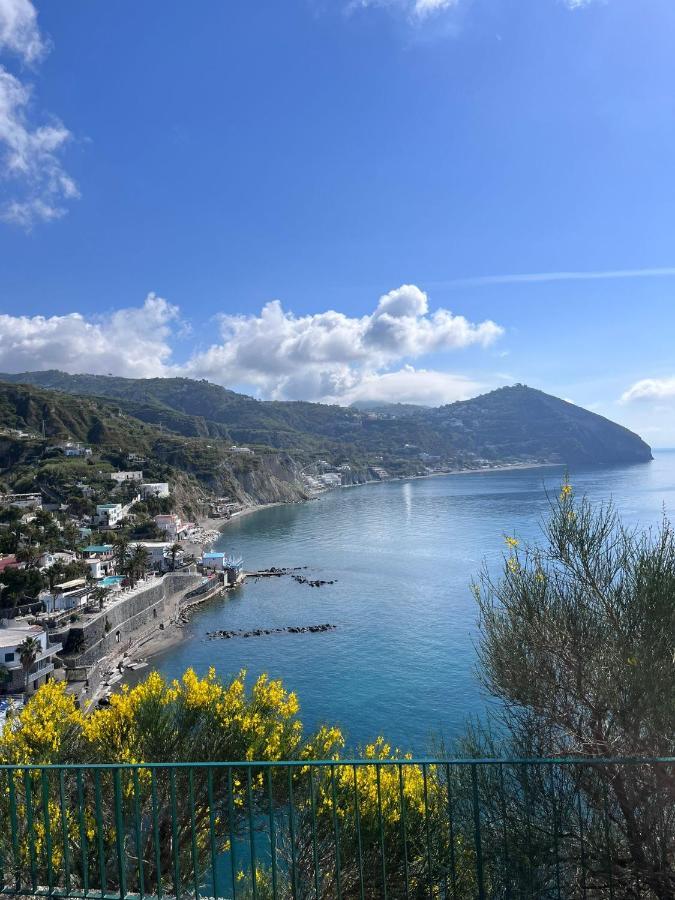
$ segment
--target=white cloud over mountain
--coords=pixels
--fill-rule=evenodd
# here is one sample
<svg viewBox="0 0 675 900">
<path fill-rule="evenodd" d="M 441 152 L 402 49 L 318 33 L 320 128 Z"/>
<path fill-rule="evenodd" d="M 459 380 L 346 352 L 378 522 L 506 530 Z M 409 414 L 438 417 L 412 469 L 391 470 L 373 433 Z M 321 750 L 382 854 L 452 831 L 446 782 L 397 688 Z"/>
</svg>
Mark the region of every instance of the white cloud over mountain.
<svg viewBox="0 0 675 900">
<path fill-rule="evenodd" d="M 195 349 L 185 362 L 177 363 L 172 351 L 181 326 L 179 308 L 150 293 L 142 307 L 121 309 L 104 316 L 86 318 L 78 313 L 52 317 L 0 316 L 0 370 L 16 372 L 37 369 L 57 368 L 70 372 L 110 373 L 139 377 L 178 375 L 208 379 L 222 385 L 247 389 L 263 397 L 317 400 L 346 403 L 359 399 L 436 403 L 448 402 L 475 394 L 483 386 L 461 375 L 413 367 L 410 363 L 431 355 L 474 347 L 488 348 L 504 331 L 490 319 L 476 324 L 443 308 L 430 311 L 427 295 L 414 285 L 405 285 L 382 296 L 371 314 L 353 318 L 333 310 L 299 317 L 284 309 L 279 301 L 268 302 L 257 315 L 220 315 L 218 340 L 206 349 Z"/>
<path fill-rule="evenodd" d="M 0 184 L 2 191 L 0 218 L 28 229 L 38 222 L 58 219 L 66 213 L 65 202 L 80 196 L 76 184 L 63 168 L 59 155 L 71 137 L 70 131 L 58 120 L 53 118 L 41 124 L 33 123 L 31 86 L 0 64 Z M 38 29 L 36 10 L 28 0 L 0 0 L 0 53 L 16 58 L 25 66 L 35 65 L 44 55 L 47 47 Z"/>
<path fill-rule="evenodd" d="M 654 379 L 649 378 L 640 380 L 635 383 L 627 390 L 623 394 L 621 398 L 621 403 L 628 403 L 642 401 L 666 400 L 675 399 L 675 377 L 670 378 Z"/>
<path fill-rule="evenodd" d="M 467 347 L 471 345 L 488 346 L 502 334 L 502 328 L 490 320 L 475 324 L 444 309 L 429 312 L 427 295 L 414 285 L 404 285 L 381 296 L 374 313 L 361 317 L 352 317 L 333 311 L 298 317 L 284 310 L 279 300 L 268 303 L 258 316 L 221 316 L 220 323 L 222 340 L 190 359 L 187 371 L 216 381 L 252 385 L 263 395 L 275 398 L 340 400 L 346 397 L 355 397 L 368 383 L 373 387 L 395 364 L 423 357 L 428 354 Z M 420 375 L 407 372 L 407 379 L 421 385 Z M 406 371 L 402 370 L 400 384 L 406 377 Z"/>
<path fill-rule="evenodd" d="M 165 365 L 172 353 L 169 341 L 172 325 L 178 318 L 178 309 L 151 293 L 140 308 L 120 309 L 106 316 L 88 319 L 78 313 L 49 317 L 0 315 L 0 370 L 13 372 L 55 368 L 72 373 L 113 374 L 146 377 L 165 373 Z"/>
</svg>

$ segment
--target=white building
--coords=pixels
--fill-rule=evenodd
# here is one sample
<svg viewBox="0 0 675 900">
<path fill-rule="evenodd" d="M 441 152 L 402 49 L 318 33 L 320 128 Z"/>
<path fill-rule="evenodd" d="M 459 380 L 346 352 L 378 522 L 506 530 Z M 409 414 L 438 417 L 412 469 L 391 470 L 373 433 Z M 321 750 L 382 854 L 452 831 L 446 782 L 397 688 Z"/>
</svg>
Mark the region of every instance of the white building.
<svg viewBox="0 0 675 900">
<path fill-rule="evenodd" d="M 42 554 L 38 560 L 38 568 L 45 569 L 49 568 L 58 562 L 67 565 L 75 561 L 77 557 L 76 553 L 73 551 L 63 551 L 49 552 L 49 551 Z"/>
<path fill-rule="evenodd" d="M 143 547 L 148 553 L 148 562 L 150 568 L 166 570 L 171 569 L 171 556 L 170 549 L 173 542 L 163 541 L 143 541 L 132 544 L 131 549 L 137 546 Z M 181 550 L 176 553 L 176 564 L 179 564 L 183 557 L 183 551 Z"/>
<path fill-rule="evenodd" d="M 175 541 L 184 540 L 192 523 L 184 523 L 180 517 L 175 514 L 168 514 L 166 515 L 159 515 L 155 516 L 154 520 L 157 527 L 164 531 L 168 540 Z"/>
<path fill-rule="evenodd" d="M 230 452 L 241 454 L 253 454 L 253 449 L 243 446 L 239 446 L 233 445 L 226 449 Z"/>
<path fill-rule="evenodd" d="M 44 604 L 46 613 L 52 613 L 77 609 L 87 604 L 90 592 L 85 579 L 73 579 L 73 580 L 56 585 L 53 591 L 47 590 L 40 592 L 39 598 Z"/>
<path fill-rule="evenodd" d="M 47 633 L 39 626 L 16 620 L 3 620 L 0 629 L 0 671 L 2 678 L 0 689 L 4 694 L 31 692 L 47 681 L 54 669 L 54 656 L 63 649 L 61 644 L 49 644 Z M 34 639 L 38 645 L 35 659 L 26 673 L 21 660 L 21 646 L 29 638 Z"/>
<path fill-rule="evenodd" d="M 119 471 L 110 473 L 110 479 L 120 484 L 127 481 L 143 482 L 143 472 L 137 470 L 135 471 Z"/>
<path fill-rule="evenodd" d="M 141 493 L 144 498 L 155 497 L 159 498 L 168 497 L 170 494 L 169 483 L 141 483 Z"/>
<path fill-rule="evenodd" d="M 227 555 L 223 552 L 207 552 L 202 555 L 201 563 L 204 571 L 222 572 L 225 571 Z"/>
<path fill-rule="evenodd" d="M 124 509 L 122 504 L 116 503 L 97 504 L 96 511 L 97 520 L 99 524 L 109 527 L 114 527 L 120 520 L 124 518 Z"/>
<path fill-rule="evenodd" d="M 113 546 L 109 544 L 101 545 L 89 545 L 83 549 L 84 562 L 88 565 L 92 578 L 99 579 L 106 575 L 110 574 L 113 569 L 114 563 L 114 559 Z"/>
<path fill-rule="evenodd" d="M 342 482 L 342 477 L 339 473 L 329 472 L 318 476 L 318 480 L 325 486 L 329 488 L 333 488 L 341 486 Z"/>
<path fill-rule="evenodd" d="M 92 449 L 81 444 L 82 443 L 69 441 L 60 445 L 66 457 L 88 457 L 92 455 Z"/>
</svg>

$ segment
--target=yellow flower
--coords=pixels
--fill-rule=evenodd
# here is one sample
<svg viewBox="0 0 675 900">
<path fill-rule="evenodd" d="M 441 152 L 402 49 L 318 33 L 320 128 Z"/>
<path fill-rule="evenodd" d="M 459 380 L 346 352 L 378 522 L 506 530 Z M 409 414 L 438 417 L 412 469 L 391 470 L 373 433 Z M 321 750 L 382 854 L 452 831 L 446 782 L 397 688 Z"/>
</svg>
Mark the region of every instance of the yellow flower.
<svg viewBox="0 0 675 900">
<path fill-rule="evenodd" d="M 572 485 L 568 482 L 564 482 L 561 488 L 560 495 L 561 500 L 563 500 L 572 494 Z"/>
<path fill-rule="evenodd" d="M 518 547 L 519 543 L 518 539 L 514 537 L 510 536 L 505 536 L 505 542 L 507 546 L 514 549 Z"/>
</svg>

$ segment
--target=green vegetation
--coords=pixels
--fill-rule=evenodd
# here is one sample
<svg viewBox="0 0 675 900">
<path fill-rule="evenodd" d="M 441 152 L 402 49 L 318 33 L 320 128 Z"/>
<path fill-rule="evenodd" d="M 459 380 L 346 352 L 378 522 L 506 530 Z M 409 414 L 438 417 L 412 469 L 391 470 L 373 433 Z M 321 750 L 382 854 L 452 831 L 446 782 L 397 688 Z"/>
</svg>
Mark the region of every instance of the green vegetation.
<svg viewBox="0 0 675 900">
<path fill-rule="evenodd" d="M 116 402 L 119 412 L 188 436 L 226 437 L 234 443 L 269 447 L 296 453 L 328 453 L 332 462 L 349 461 L 373 464 L 375 456 L 386 456 L 386 464 L 413 467 L 413 458 L 406 445 L 413 443 L 422 450 L 458 464 L 481 458 L 496 461 L 534 460 L 601 463 L 649 460 L 651 451 L 635 434 L 601 417 L 566 402 L 521 385 L 501 389 L 474 399 L 434 409 L 404 405 L 389 405 L 366 410 L 303 402 L 258 401 L 203 381 L 184 379 L 127 379 L 109 376 L 71 375 L 55 371 L 0 375 L 3 380 L 35 384 L 76 395 L 105 397 Z"/>
<path fill-rule="evenodd" d="M 667 757 L 675 755 L 675 533 L 667 520 L 655 534 L 626 530 L 611 505 L 594 508 L 586 498 L 576 503 L 571 486 L 565 483 L 553 507 L 544 546 L 520 546 L 516 537 L 506 537 L 509 549 L 501 579 L 494 581 L 486 570 L 475 588 L 480 610 L 480 672 L 486 689 L 500 701 L 499 732 L 510 735 L 506 744 L 480 728 L 464 746 L 474 755 L 616 758 Z M 646 885 L 657 898 L 672 898 L 675 887 L 675 784 L 672 766 L 661 770 L 643 767 L 609 766 L 569 774 L 560 786 L 569 801 L 585 809 L 585 826 L 589 837 L 585 864 L 588 884 L 599 890 L 606 885 L 606 833 L 609 828 L 618 863 L 613 888 L 617 897 L 641 896 L 639 884 Z M 556 836 L 551 783 L 542 777 L 527 786 L 531 811 L 528 827 L 536 832 L 541 854 L 552 853 Z M 524 822 L 512 822 L 514 846 L 525 844 Z M 495 805 L 502 802 L 496 774 L 490 791 Z M 510 786 L 513 794 L 524 791 L 522 779 Z"/>
<path fill-rule="evenodd" d="M 545 546 L 521 546 L 516 536 L 507 536 L 503 572 L 494 580 L 486 571 L 475 588 L 481 614 L 480 669 L 485 686 L 499 702 L 498 727 L 474 726 L 459 744 L 460 755 L 498 759 L 535 757 L 593 759 L 597 765 L 482 764 L 476 768 L 437 761 L 423 766 L 392 750 L 382 737 L 362 749 L 365 766 L 343 762 L 344 740 L 339 729 L 327 726 L 304 736 L 296 697 L 263 674 L 249 693 L 242 675 L 222 682 L 213 671 L 201 679 L 189 670 L 180 681 L 166 683 L 156 672 L 140 685 L 112 697 L 109 706 L 85 717 L 59 683 L 45 685 L 0 739 L 0 761 L 10 763 L 229 761 L 234 768 L 121 772 L 117 788 L 109 772 L 96 776 L 105 796 L 118 798 L 97 808 L 90 772 L 82 794 L 71 774 L 52 786 L 34 771 L 16 787 L 20 813 L 25 807 L 25 783 L 51 809 L 50 791 L 66 796 L 71 810 L 84 798 L 84 821 L 92 826 L 87 845 L 81 845 L 75 816 L 62 818 L 73 845 L 71 877 L 79 879 L 82 858 L 93 873 L 104 856 L 111 890 L 118 890 L 116 862 L 122 840 L 129 854 L 141 853 L 146 891 L 157 891 L 159 871 L 165 893 L 175 880 L 206 876 L 213 855 L 231 851 L 233 837 L 245 861 L 249 844 L 264 848 L 273 828 L 277 871 L 262 851 L 255 873 L 257 895 L 270 897 L 273 878 L 280 896 L 316 896 L 335 897 L 338 862 L 342 897 L 378 897 L 385 880 L 393 895 L 405 883 L 410 897 L 443 896 L 474 900 L 481 886 L 485 897 L 604 897 L 670 900 L 675 884 L 675 815 L 673 765 L 600 763 L 620 757 L 672 756 L 675 719 L 675 603 L 675 538 L 668 522 L 654 535 L 625 531 L 611 507 L 595 509 L 585 500 L 576 503 L 570 484 L 564 484 L 553 508 Z M 247 897 L 253 886 L 253 871 L 240 861 L 239 896 Z M 297 768 L 261 769 L 255 761 L 301 761 Z M 127 867 L 127 889 L 137 890 L 137 865 Z M 331 760 L 331 766 L 310 767 L 311 759 Z"/>
</svg>

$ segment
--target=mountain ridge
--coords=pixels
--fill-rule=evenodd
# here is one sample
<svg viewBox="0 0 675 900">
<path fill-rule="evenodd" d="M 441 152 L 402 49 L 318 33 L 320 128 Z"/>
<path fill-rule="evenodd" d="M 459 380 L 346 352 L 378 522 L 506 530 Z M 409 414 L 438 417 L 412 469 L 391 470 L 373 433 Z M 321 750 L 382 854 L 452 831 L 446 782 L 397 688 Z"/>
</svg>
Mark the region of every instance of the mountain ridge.
<svg viewBox="0 0 675 900">
<path fill-rule="evenodd" d="M 267 401 L 254 399 L 203 380 L 180 378 L 129 379 L 117 376 L 72 375 L 54 370 L 0 375 L 5 384 L 26 384 L 86 400 L 111 404 L 123 414 L 154 428 L 194 439 L 221 439 L 229 444 L 245 444 L 311 458 L 327 454 L 330 463 L 381 464 L 392 466 L 393 474 L 419 474 L 424 457 L 436 457 L 443 465 L 468 468 L 471 464 L 545 462 L 573 464 L 606 464 L 649 461 L 652 450 L 639 436 L 617 423 L 539 390 L 522 385 L 503 387 L 474 398 L 438 407 L 418 407 L 408 404 L 381 405 L 372 410 L 298 401 Z"/>
</svg>

